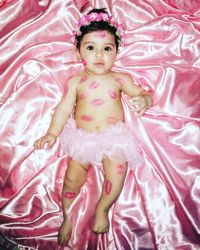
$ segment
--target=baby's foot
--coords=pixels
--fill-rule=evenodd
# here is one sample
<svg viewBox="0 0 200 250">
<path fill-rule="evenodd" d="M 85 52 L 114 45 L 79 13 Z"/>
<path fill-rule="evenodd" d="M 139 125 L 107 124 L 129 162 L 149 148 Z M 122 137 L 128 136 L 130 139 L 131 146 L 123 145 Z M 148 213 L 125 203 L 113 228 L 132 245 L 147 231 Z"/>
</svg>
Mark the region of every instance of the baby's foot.
<svg viewBox="0 0 200 250">
<path fill-rule="evenodd" d="M 71 226 L 70 222 L 68 218 L 65 218 L 63 221 L 61 226 L 59 230 L 58 237 L 58 243 L 61 245 L 67 245 L 69 240 L 71 236 Z"/>
<path fill-rule="evenodd" d="M 108 211 L 98 209 L 97 211 L 96 209 L 95 215 L 95 219 L 94 224 L 92 230 L 96 233 L 105 233 L 109 231 L 109 226 Z"/>
</svg>

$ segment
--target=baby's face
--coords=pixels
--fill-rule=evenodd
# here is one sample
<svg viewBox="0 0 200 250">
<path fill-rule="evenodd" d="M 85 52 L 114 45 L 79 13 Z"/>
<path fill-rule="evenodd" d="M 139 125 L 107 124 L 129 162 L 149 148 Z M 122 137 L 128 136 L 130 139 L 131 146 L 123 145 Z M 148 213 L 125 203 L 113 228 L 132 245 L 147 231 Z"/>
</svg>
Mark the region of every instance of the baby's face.
<svg viewBox="0 0 200 250">
<path fill-rule="evenodd" d="M 91 74 L 96 74 L 100 75 L 105 74 L 110 71 L 115 61 L 117 53 L 114 36 L 106 31 L 97 31 L 86 34 L 82 39 L 79 53 L 83 63 L 87 72 Z"/>
</svg>

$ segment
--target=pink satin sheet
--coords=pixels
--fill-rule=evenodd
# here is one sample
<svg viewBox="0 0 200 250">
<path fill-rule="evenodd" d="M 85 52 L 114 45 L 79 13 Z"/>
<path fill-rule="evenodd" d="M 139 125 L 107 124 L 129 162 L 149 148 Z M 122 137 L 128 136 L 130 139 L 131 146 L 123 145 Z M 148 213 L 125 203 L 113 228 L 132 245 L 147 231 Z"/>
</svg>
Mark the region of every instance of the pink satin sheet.
<svg viewBox="0 0 200 250">
<path fill-rule="evenodd" d="M 200 106 L 200 2 L 196 0 L 161 0 L 91 1 L 90 4 L 95 7 L 106 7 L 121 22 L 127 26 L 127 34 L 125 46 L 120 49 L 114 69 L 129 73 L 147 90 L 154 91 L 154 105 L 143 117 L 137 118 L 131 111 L 125 95 L 123 99 L 126 121 L 134 128 L 144 156 L 145 165 L 128 172 L 122 193 L 110 211 L 110 230 L 107 234 L 95 235 L 91 230 L 96 202 L 100 194 L 103 178 L 103 174 L 99 168 L 91 168 L 86 182 L 72 209 L 73 232 L 68 248 L 58 246 L 56 236 L 62 220 L 61 193 L 66 166 L 66 158 L 61 150 L 59 142 L 50 150 L 33 151 L 34 140 L 44 134 L 48 127 L 51 115 L 65 90 L 65 83 L 70 76 L 81 70 L 83 66 L 77 59 L 71 37 L 71 32 L 80 16 L 79 8 L 87 1 L 51 0 L 5 0 L 0 2 L 0 99 L 1 106 L 0 131 L 0 245 L 4 250 L 7 243 L 18 244 L 20 249 L 29 249 L 52 250 L 56 249 L 91 250 L 125 250 L 134 249 L 185 250 L 200 249 L 199 231 L 200 221 L 200 132 L 199 128 Z"/>
</svg>

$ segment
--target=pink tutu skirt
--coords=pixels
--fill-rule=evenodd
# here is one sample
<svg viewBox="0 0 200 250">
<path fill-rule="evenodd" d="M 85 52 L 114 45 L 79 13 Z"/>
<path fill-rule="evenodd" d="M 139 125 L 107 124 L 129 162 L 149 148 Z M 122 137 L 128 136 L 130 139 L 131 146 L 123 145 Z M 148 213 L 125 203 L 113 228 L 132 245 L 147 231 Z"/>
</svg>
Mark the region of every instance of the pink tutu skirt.
<svg viewBox="0 0 200 250">
<path fill-rule="evenodd" d="M 129 167 L 134 168 L 142 164 L 143 163 L 143 159 L 138 143 L 134 137 L 133 134 L 126 124 L 122 122 L 120 122 L 112 126 L 97 132 L 90 132 L 85 130 L 81 128 L 77 128 L 75 120 L 70 117 L 60 136 L 61 146 L 65 154 L 75 160 L 81 163 L 85 164 L 89 163 L 93 165 L 101 165 L 104 158 L 108 157 L 109 159 L 116 160 L 120 162 L 128 162 Z"/>
</svg>

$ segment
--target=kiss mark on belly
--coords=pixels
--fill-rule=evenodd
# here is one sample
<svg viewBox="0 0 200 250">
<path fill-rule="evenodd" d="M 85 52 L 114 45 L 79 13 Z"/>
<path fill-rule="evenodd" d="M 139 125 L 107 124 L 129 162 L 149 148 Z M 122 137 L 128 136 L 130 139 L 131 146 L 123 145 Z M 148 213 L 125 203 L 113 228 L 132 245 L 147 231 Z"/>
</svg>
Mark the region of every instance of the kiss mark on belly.
<svg viewBox="0 0 200 250">
<path fill-rule="evenodd" d="M 64 195 L 65 198 L 70 199 L 74 199 L 75 198 L 77 194 L 74 192 L 66 192 Z"/>
<path fill-rule="evenodd" d="M 79 99 L 86 99 L 84 98 L 88 97 L 89 93 L 87 92 L 83 92 L 79 97 Z"/>
<path fill-rule="evenodd" d="M 122 78 L 115 78 L 115 81 L 120 84 L 124 84 L 124 82 Z"/>
<path fill-rule="evenodd" d="M 92 116 L 86 115 L 82 115 L 81 118 L 81 120 L 86 121 L 93 121 L 94 118 Z"/>
<path fill-rule="evenodd" d="M 93 81 L 89 86 L 88 88 L 91 89 L 95 89 L 99 87 L 100 83 L 96 81 Z"/>
<path fill-rule="evenodd" d="M 112 184 L 108 179 L 105 184 L 105 192 L 108 196 L 111 192 L 112 188 Z"/>
<path fill-rule="evenodd" d="M 87 76 L 86 75 L 84 76 L 80 79 L 79 83 L 82 84 L 87 80 Z"/>
<path fill-rule="evenodd" d="M 94 99 L 89 103 L 93 106 L 99 106 L 103 104 L 105 102 L 101 99 Z"/>
<path fill-rule="evenodd" d="M 106 32 L 102 30 L 98 30 L 100 31 L 95 32 L 94 36 L 95 34 L 95 37 L 100 38 L 104 38 L 106 36 Z"/>
<path fill-rule="evenodd" d="M 115 124 L 118 120 L 118 118 L 110 116 L 111 117 L 107 117 L 106 122 L 110 124 Z"/>
<path fill-rule="evenodd" d="M 109 90 L 108 92 L 110 97 L 113 99 L 116 99 L 117 97 L 117 95 L 115 91 L 113 90 Z"/>
</svg>

